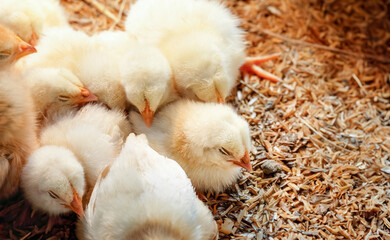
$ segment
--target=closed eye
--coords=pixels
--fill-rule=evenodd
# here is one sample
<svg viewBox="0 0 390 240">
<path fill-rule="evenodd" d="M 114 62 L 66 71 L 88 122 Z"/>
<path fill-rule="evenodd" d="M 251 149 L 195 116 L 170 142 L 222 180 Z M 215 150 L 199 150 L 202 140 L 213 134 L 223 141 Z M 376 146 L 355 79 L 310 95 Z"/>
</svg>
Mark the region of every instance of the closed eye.
<svg viewBox="0 0 390 240">
<path fill-rule="evenodd" d="M 230 152 L 225 149 L 226 148 L 221 147 L 220 149 L 219 147 L 219 152 L 220 152 L 225 155 L 230 155 Z"/>
<path fill-rule="evenodd" d="M 0 60 L 8 58 L 11 54 L 9 51 L 4 51 L 0 52 Z"/>
<path fill-rule="evenodd" d="M 69 96 L 61 95 L 59 96 L 58 97 L 59 101 L 60 101 L 64 102 L 69 101 L 70 97 Z"/>
<path fill-rule="evenodd" d="M 59 199 L 59 196 L 55 193 L 53 191 L 49 190 L 48 193 L 50 196 L 51 197 L 54 199 Z"/>
</svg>

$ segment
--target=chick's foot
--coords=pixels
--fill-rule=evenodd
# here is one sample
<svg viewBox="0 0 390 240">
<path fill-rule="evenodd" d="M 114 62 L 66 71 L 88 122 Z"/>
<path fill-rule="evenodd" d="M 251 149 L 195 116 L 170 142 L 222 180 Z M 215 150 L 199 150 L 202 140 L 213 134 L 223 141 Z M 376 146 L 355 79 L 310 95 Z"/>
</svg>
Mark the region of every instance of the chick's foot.
<svg viewBox="0 0 390 240">
<path fill-rule="evenodd" d="M 245 63 L 240 67 L 240 70 L 245 73 L 258 75 L 256 76 L 269 80 L 273 82 L 277 82 L 282 81 L 282 79 L 273 74 L 266 71 L 257 65 L 277 58 L 282 54 L 278 53 L 277 54 L 255 57 L 249 57 L 247 58 Z"/>
<path fill-rule="evenodd" d="M 208 201 L 207 197 L 201 192 L 200 192 L 196 190 L 196 192 L 195 190 L 197 197 L 202 201 L 206 201 L 204 202 Z"/>
</svg>

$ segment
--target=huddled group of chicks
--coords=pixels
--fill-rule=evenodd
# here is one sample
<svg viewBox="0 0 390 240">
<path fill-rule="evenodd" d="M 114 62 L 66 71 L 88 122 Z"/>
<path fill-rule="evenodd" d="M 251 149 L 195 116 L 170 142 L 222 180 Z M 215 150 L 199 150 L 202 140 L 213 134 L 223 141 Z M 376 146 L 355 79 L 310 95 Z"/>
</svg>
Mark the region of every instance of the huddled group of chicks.
<svg viewBox="0 0 390 240">
<path fill-rule="evenodd" d="M 91 36 L 71 28 L 58 0 L 0 0 L 0 198 L 7 198 L 17 191 L 20 183 L 26 198 L 36 208 L 53 216 L 73 211 L 80 216 L 77 233 L 80 239 L 213 239 L 218 232 L 210 210 L 198 198 L 196 193 L 222 191 L 236 181 L 241 173 L 241 168 L 252 171 L 249 153 L 251 147 L 249 124 L 229 106 L 222 104 L 234 86 L 240 70 L 260 75 L 274 81 L 279 79 L 255 65 L 274 57 L 246 58 L 243 32 L 239 27 L 239 21 L 221 2 L 209 0 L 139 0 L 131 6 L 127 15 L 125 31 L 104 31 Z"/>
</svg>

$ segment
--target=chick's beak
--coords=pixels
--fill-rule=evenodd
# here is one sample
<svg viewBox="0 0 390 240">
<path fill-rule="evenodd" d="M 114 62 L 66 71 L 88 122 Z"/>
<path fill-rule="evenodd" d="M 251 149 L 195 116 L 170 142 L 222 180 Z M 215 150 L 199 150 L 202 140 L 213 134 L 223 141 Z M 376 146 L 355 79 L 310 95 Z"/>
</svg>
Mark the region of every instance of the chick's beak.
<svg viewBox="0 0 390 240">
<path fill-rule="evenodd" d="M 17 60 L 23 57 L 32 53 L 38 52 L 37 51 L 35 48 L 18 37 L 16 37 L 18 42 L 18 51 L 16 55 L 15 56 L 15 60 Z"/>
<path fill-rule="evenodd" d="M 149 128 L 152 124 L 153 119 L 154 115 L 154 111 L 151 110 L 149 105 L 148 101 L 146 101 L 145 108 L 141 113 L 145 123 Z"/>
<path fill-rule="evenodd" d="M 70 205 L 63 205 L 66 207 L 70 209 L 78 215 L 78 216 L 82 217 L 84 214 L 82 203 L 82 199 L 77 193 L 73 187 L 71 187 L 72 189 L 73 195 L 73 199 Z"/>
<path fill-rule="evenodd" d="M 90 102 L 94 102 L 98 101 L 98 97 L 90 92 L 88 89 L 81 87 L 79 87 L 81 91 L 81 94 L 82 98 L 75 103 L 77 105 Z"/>
<path fill-rule="evenodd" d="M 252 172 L 252 167 L 250 161 L 250 157 L 248 151 L 249 150 L 246 150 L 244 156 L 239 160 L 241 161 L 234 161 L 233 163 L 245 169 L 250 172 Z"/>
</svg>

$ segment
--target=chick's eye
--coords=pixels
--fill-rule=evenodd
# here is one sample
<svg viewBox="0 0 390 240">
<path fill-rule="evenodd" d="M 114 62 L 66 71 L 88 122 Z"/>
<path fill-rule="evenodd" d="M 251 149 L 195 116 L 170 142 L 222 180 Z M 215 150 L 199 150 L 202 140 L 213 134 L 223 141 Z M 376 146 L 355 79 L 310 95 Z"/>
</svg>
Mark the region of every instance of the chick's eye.
<svg viewBox="0 0 390 240">
<path fill-rule="evenodd" d="M 11 54 L 9 51 L 1 51 L 0 54 L 0 60 L 8 58 Z"/>
<path fill-rule="evenodd" d="M 48 193 L 50 196 L 51 197 L 54 199 L 58 199 L 59 197 L 57 194 L 50 190 L 49 192 L 48 190 Z"/>
<path fill-rule="evenodd" d="M 219 148 L 219 152 L 220 152 L 225 155 L 230 155 L 230 154 L 226 149 L 222 147 L 223 148 Z"/>
<path fill-rule="evenodd" d="M 68 101 L 70 98 L 69 96 L 59 95 L 61 96 L 58 96 L 59 101 L 64 102 Z"/>
</svg>

